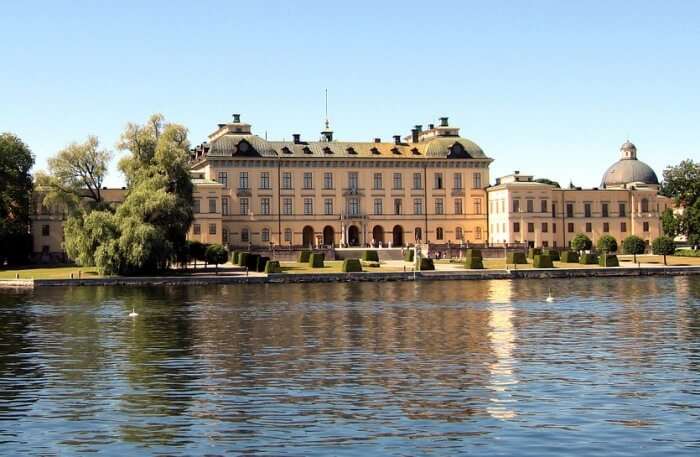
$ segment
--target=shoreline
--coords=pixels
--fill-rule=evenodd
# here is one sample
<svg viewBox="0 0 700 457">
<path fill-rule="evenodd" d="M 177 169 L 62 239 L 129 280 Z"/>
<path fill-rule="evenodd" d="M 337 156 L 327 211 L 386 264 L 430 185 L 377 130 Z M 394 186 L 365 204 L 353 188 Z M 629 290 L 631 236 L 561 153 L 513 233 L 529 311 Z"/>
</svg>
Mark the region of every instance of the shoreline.
<svg viewBox="0 0 700 457">
<path fill-rule="evenodd" d="M 501 280 L 524 279 L 546 279 L 592 277 L 676 276 L 700 275 L 700 266 L 661 266 L 657 267 L 566 268 L 538 269 L 442 271 L 394 272 L 323 273 L 304 273 L 292 274 L 282 273 L 263 276 L 225 276 L 221 275 L 191 276 L 110 277 L 100 278 L 65 279 L 0 279 L 0 289 L 34 289 L 42 287 L 107 286 L 167 286 L 190 285 L 231 284 L 279 284 L 302 283 L 355 282 L 378 282 L 444 280 Z"/>
</svg>

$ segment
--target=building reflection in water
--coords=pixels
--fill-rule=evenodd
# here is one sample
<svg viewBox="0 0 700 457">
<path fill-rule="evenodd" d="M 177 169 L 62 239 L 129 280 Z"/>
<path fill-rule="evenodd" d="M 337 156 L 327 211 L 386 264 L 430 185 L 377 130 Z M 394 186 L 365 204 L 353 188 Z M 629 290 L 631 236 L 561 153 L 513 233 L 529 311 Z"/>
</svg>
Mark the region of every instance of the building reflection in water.
<svg viewBox="0 0 700 457">
<path fill-rule="evenodd" d="M 516 413 L 513 409 L 515 401 L 512 397 L 512 388 L 518 382 L 515 374 L 513 352 L 516 342 L 513 320 L 514 315 L 511 301 L 512 295 L 513 281 L 491 281 L 489 290 L 490 314 L 488 323 L 490 328 L 488 335 L 493 352 L 496 360 L 488 366 L 491 378 L 487 388 L 492 389 L 491 405 L 486 409 L 492 417 L 499 419 L 510 419 L 515 417 Z"/>
</svg>

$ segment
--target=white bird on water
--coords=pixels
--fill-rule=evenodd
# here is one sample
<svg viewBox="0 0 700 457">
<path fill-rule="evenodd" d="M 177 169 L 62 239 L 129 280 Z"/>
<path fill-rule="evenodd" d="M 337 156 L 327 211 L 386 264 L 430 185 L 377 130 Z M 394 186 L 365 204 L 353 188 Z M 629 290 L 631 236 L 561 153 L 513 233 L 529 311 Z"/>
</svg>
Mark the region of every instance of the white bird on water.
<svg viewBox="0 0 700 457">
<path fill-rule="evenodd" d="M 139 314 L 135 312 L 135 308 L 132 308 L 132 312 L 129 313 L 129 317 L 137 317 L 138 315 Z"/>
<path fill-rule="evenodd" d="M 551 288 L 549 288 L 548 295 L 545 301 L 549 303 L 554 302 L 554 298 L 551 293 Z"/>
</svg>

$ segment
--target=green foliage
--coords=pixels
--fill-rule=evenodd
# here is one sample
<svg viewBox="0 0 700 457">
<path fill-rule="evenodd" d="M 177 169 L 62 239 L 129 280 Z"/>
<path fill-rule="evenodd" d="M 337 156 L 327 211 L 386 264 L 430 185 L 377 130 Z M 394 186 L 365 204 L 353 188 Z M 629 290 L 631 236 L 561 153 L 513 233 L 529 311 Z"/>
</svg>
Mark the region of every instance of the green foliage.
<svg viewBox="0 0 700 457">
<path fill-rule="evenodd" d="M 246 257 L 246 261 L 245 266 L 247 267 L 248 271 L 252 271 L 253 272 L 257 271 L 258 260 L 260 256 L 261 255 L 257 254 L 248 253 Z"/>
<path fill-rule="evenodd" d="M 230 252 L 230 262 L 233 264 L 237 264 L 237 257 L 238 251 L 234 251 L 236 250 Z"/>
<path fill-rule="evenodd" d="M 193 240 L 186 243 L 188 247 L 189 253 L 191 259 L 201 261 L 203 262 L 207 259 L 205 258 L 207 246 L 199 241 Z"/>
<path fill-rule="evenodd" d="M 515 252 L 511 251 L 513 252 L 507 252 L 506 257 L 506 263 L 509 264 L 528 264 L 527 259 L 525 253 L 519 251 Z"/>
<path fill-rule="evenodd" d="M 580 255 L 579 262 L 581 264 L 589 265 L 598 263 L 598 255 L 594 254 L 585 253 Z"/>
<path fill-rule="evenodd" d="M 34 159 L 28 146 L 18 137 L 9 133 L 1 133 L 0 138 L 0 267 L 6 261 L 10 264 L 16 265 L 26 263 L 32 251 L 31 235 L 29 235 L 29 217 L 31 205 L 32 183 L 30 171 L 34 163 Z"/>
<path fill-rule="evenodd" d="M 558 182 L 545 178 L 537 178 L 539 179 L 535 179 L 534 182 L 546 184 L 554 186 L 556 188 L 560 188 L 560 186 Z"/>
<path fill-rule="evenodd" d="M 527 258 L 533 259 L 535 255 L 539 255 L 542 253 L 540 248 L 529 248 L 527 254 Z"/>
<path fill-rule="evenodd" d="M 616 255 L 601 255 L 599 258 L 599 265 L 602 267 L 618 267 L 619 265 L 619 261 Z"/>
<path fill-rule="evenodd" d="M 313 268 L 323 268 L 324 266 L 325 255 L 322 253 L 311 253 L 310 257 L 309 258 L 309 266 Z"/>
<path fill-rule="evenodd" d="M 664 259 L 664 263 L 666 266 L 666 256 L 674 254 L 676 249 L 675 243 L 673 239 L 667 236 L 660 236 L 652 241 L 652 250 L 653 254 L 658 255 L 662 255 Z"/>
<path fill-rule="evenodd" d="M 574 251 L 565 250 L 561 252 L 560 256 L 561 262 L 566 263 L 579 263 L 579 255 L 578 253 Z"/>
<path fill-rule="evenodd" d="M 309 250 L 303 250 L 299 252 L 298 258 L 298 262 L 301 263 L 308 263 L 311 255 L 311 251 Z"/>
<path fill-rule="evenodd" d="M 473 258 L 477 258 L 481 259 L 482 255 L 481 250 L 477 249 L 467 249 L 465 252 L 465 257 L 469 258 L 469 257 Z"/>
<path fill-rule="evenodd" d="M 674 255 L 676 256 L 693 257 L 700 257 L 700 250 L 686 249 L 683 249 L 675 251 Z"/>
<path fill-rule="evenodd" d="M 258 259 L 256 270 L 258 272 L 264 272 L 265 270 L 266 264 L 269 262 L 270 258 L 265 256 L 260 256 Z"/>
<path fill-rule="evenodd" d="M 379 258 L 378 253 L 376 250 L 368 250 L 363 252 L 362 257 L 361 259 L 365 261 L 372 262 L 379 262 Z"/>
<path fill-rule="evenodd" d="M 406 249 L 406 250 L 404 253 L 404 261 L 409 262 L 413 262 L 414 260 L 414 250 L 410 249 Z"/>
<path fill-rule="evenodd" d="M 675 199 L 675 202 L 685 207 L 691 206 L 700 199 L 700 163 L 696 163 L 688 159 L 675 166 L 668 166 L 663 172 L 663 181 L 661 190 L 662 194 Z"/>
<path fill-rule="evenodd" d="M 543 249 L 542 254 L 544 255 L 548 255 L 552 261 L 559 261 L 560 259 L 560 254 L 558 250 L 554 249 Z"/>
<path fill-rule="evenodd" d="M 592 242 L 589 237 L 584 234 L 578 233 L 571 242 L 571 248 L 578 252 L 590 250 L 592 247 Z"/>
<path fill-rule="evenodd" d="M 347 273 L 352 272 L 363 272 L 361 263 L 359 259 L 344 259 L 342 266 L 342 271 Z"/>
<path fill-rule="evenodd" d="M 282 270 L 279 261 L 269 260 L 268 260 L 265 265 L 264 272 L 268 274 L 275 273 L 282 273 Z"/>
<path fill-rule="evenodd" d="M 467 256 L 465 259 L 465 268 L 470 269 L 482 269 L 484 268 L 483 264 L 483 260 L 481 257 L 477 257 Z"/>
<path fill-rule="evenodd" d="M 228 259 L 228 254 L 225 248 L 220 244 L 211 244 L 206 248 L 205 255 L 207 263 L 213 264 L 218 267 L 219 264 L 224 264 Z"/>
<path fill-rule="evenodd" d="M 248 257 L 250 254 L 246 252 L 240 252 L 238 255 L 238 260 L 237 264 L 240 266 L 245 267 L 248 263 Z"/>
<path fill-rule="evenodd" d="M 603 235 L 598 239 L 597 244 L 597 249 L 602 252 L 608 253 L 612 252 L 616 252 L 618 248 L 616 239 L 610 235 Z"/>
<path fill-rule="evenodd" d="M 674 237 L 681 233 L 681 229 L 682 217 L 676 217 L 671 209 L 668 208 L 662 212 L 661 219 L 662 229 L 664 234 L 671 237 Z"/>
<path fill-rule="evenodd" d="M 550 256 L 543 254 L 536 254 L 533 259 L 533 268 L 552 268 L 554 267 Z"/>
<path fill-rule="evenodd" d="M 622 250 L 624 254 L 634 254 L 632 255 L 644 254 L 646 247 L 646 245 L 643 239 L 635 235 L 630 235 L 623 240 L 622 245 Z"/>
<path fill-rule="evenodd" d="M 435 270 L 433 259 L 422 257 L 420 260 L 419 267 L 419 271 L 426 271 Z"/>
<path fill-rule="evenodd" d="M 22 224 L 4 220 L 0 220 L 0 270 L 6 261 L 8 265 L 23 265 L 29 263 L 29 257 L 32 251 L 33 240 L 31 235 Z"/>
</svg>

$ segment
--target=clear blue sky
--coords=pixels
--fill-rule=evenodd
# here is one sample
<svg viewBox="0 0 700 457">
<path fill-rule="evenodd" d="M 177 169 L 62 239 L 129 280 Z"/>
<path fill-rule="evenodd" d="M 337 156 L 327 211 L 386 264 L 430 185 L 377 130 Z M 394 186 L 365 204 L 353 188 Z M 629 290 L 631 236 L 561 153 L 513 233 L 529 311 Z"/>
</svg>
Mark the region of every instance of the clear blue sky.
<svg viewBox="0 0 700 457">
<path fill-rule="evenodd" d="M 585 186 L 597 186 L 605 168 L 617 159 L 619 146 L 628 136 L 638 147 L 639 157 L 660 173 L 667 164 L 700 157 L 700 3 L 691 1 L 517 2 L 382 2 L 230 1 L 218 2 L 94 2 L 6 2 L 0 12 L 0 130 L 18 133 L 37 155 L 37 168 L 45 167 L 45 159 L 70 142 L 95 134 L 111 150 L 127 121 L 143 121 L 154 111 L 189 127 L 193 143 L 202 142 L 218 122 L 229 120 L 231 113 L 240 112 L 258 134 L 278 139 L 299 131 L 306 138 L 317 138 L 323 121 L 323 91 L 328 87 L 331 122 L 339 140 L 360 140 L 408 133 L 413 124 L 427 124 L 445 115 L 493 158 L 492 179 L 515 170 Z M 122 177 L 113 170 L 107 184 L 120 186 Z"/>
</svg>

